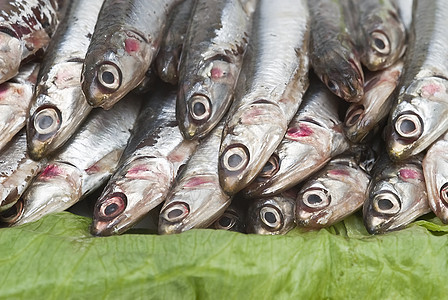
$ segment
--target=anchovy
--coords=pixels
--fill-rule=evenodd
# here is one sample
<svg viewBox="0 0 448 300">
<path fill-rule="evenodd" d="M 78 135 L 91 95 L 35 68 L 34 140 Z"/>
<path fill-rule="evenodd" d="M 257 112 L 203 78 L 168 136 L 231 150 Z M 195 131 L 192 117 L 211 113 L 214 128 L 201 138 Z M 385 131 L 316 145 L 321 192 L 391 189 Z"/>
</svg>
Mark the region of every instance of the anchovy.
<svg viewBox="0 0 448 300">
<path fill-rule="evenodd" d="M 52 153 L 63 145 L 74 133 L 92 109 L 87 103 L 83 94 L 80 83 L 82 66 L 101 5 L 104 0 L 72 0 L 68 9 L 67 15 L 50 44 L 38 75 L 36 90 L 29 108 L 29 118 L 27 124 L 27 131 L 28 149 L 30 157 L 37 160 Z"/>
<path fill-rule="evenodd" d="M 363 213 L 364 223 L 368 232 L 372 234 L 382 233 L 393 230 L 396 230 L 404 227 L 420 216 L 429 212 L 430 208 L 428 202 L 424 177 L 421 163 L 423 158 L 422 154 L 402 161 L 396 162 L 391 161 L 386 153 L 383 154 L 374 167 L 371 181 L 368 192 L 368 196 L 363 206 Z"/>
<path fill-rule="evenodd" d="M 313 77 L 309 88 L 305 94 L 303 102 L 297 113 L 289 124 L 287 131 L 282 141 L 256 178 L 244 191 L 245 195 L 251 197 L 270 196 L 291 188 L 321 168 L 333 157 L 342 153 L 349 148 L 349 144 L 342 131 L 342 123 L 338 114 L 340 99 L 328 90 L 317 78 Z"/>
<path fill-rule="evenodd" d="M 132 137 L 122 157 L 119 168 L 109 181 L 95 205 L 91 230 L 91 234 L 103 236 L 122 233 L 140 220 L 150 211 L 165 200 L 179 170 L 187 162 L 199 142 L 184 140 L 178 126 L 175 115 L 176 90 L 159 83 L 159 88 L 153 93 L 139 117 Z"/>
<path fill-rule="evenodd" d="M 232 201 L 221 216 L 208 228 L 232 231 L 236 232 L 245 233 L 245 211 L 243 207 L 237 203 L 233 197 Z M 240 200 L 242 199 L 237 199 Z"/>
<path fill-rule="evenodd" d="M 235 87 L 241 68 L 248 43 L 251 27 L 253 10 L 246 11 L 241 0 L 225 0 L 216 2 L 204 0 L 197 0 L 193 9 L 191 21 L 186 35 L 186 39 L 179 67 L 179 88 L 176 111 L 180 128 L 184 135 L 188 139 L 204 137 L 215 127 L 227 111 L 231 104 Z M 203 26 L 205 21 L 208 26 Z"/>
<path fill-rule="evenodd" d="M 253 233 L 267 235 L 281 235 L 285 234 L 296 227 L 295 218 L 295 209 L 297 190 L 293 189 L 271 197 L 255 199 L 249 207 L 247 214 L 247 233 Z"/>
<path fill-rule="evenodd" d="M 39 69 L 39 63 L 29 63 L 21 68 L 19 74 L 7 82 L 2 83 L 0 86 L 0 150 L 25 126 L 28 107 L 33 95 Z"/>
<path fill-rule="evenodd" d="M 357 0 L 353 1 L 358 8 L 359 14 L 358 27 L 358 46 L 360 50 L 360 57 L 362 64 L 372 71 L 380 70 L 388 67 L 394 64 L 404 53 L 406 49 L 406 29 L 401 19 L 398 6 L 395 0 Z"/>
<path fill-rule="evenodd" d="M 155 0 L 151 1 L 141 0 L 105 0 L 99 16 L 85 60 L 82 73 L 82 87 L 88 103 L 94 107 L 101 107 L 105 109 L 109 109 L 142 81 L 158 49 L 166 21 L 171 9 L 180 0 Z"/>
<path fill-rule="evenodd" d="M 308 0 L 311 21 L 310 30 L 310 62 L 315 72 L 319 77 L 332 92 L 349 102 L 357 102 L 362 98 L 363 94 L 364 77 L 358 52 L 357 52 L 353 38 L 353 31 L 350 27 L 351 21 L 347 19 L 344 13 L 344 7 L 347 6 L 347 0 L 322 0 L 320 1 Z"/>
<path fill-rule="evenodd" d="M 166 27 L 167 27 L 154 63 L 158 76 L 165 82 L 175 85 L 178 83 L 178 67 L 181 54 L 188 26 L 191 16 L 191 12 L 194 4 L 194 0 L 184 0 L 174 8 L 168 21 Z"/>
<path fill-rule="evenodd" d="M 386 137 L 388 153 L 394 160 L 403 159 L 419 153 L 425 149 L 448 130 L 448 91 L 448 57 L 445 52 L 448 47 L 448 37 L 446 30 L 448 23 L 448 2 L 439 0 L 426 2 L 416 0 L 415 15 L 405 62 L 406 70 L 400 83 L 400 89 L 397 101 L 391 111 Z"/>
<path fill-rule="evenodd" d="M 298 109 L 304 93 L 308 86 L 308 40 L 309 34 L 307 2 L 303 0 L 291 0 L 277 1 L 261 0 L 254 14 L 254 22 L 251 40 L 242 67 L 235 93 L 235 100 L 230 110 L 224 130 L 220 151 L 219 168 L 220 184 L 227 193 L 234 194 L 249 184 L 261 170 L 280 143 L 287 130 L 287 126 Z"/>
<path fill-rule="evenodd" d="M 361 142 L 383 122 L 387 117 L 393 104 L 396 89 L 403 70 L 403 61 L 398 61 L 397 63 L 381 71 L 367 74 L 364 89 L 364 97 L 357 103 L 351 104 L 346 113 L 344 124 L 344 131 L 347 137 L 351 142 L 356 143 Z"/>
<path fill-rule="evenodd" d="M 9 0 L 0 2 L 0 84 L 16 76 L 23 61 L 37 55 L 45 50 L 64 15 L 67 6 L 70 1 L 66 0 Z"/>
<path fill-rule="evenodd" d="M 222 121 L 200 145 L 178 177 L 175 184 L 167 198 L 161 210 L 159 218 L 159 234 L 167 234 L 178 233 L 189 230 L 193 228 L 206 228 L 219 218 L 230 204 L 231 200 L 231 196 L 225 193 L 221 187 L 219 182 L 218 171 L 218 154 L 222 131 L 224 125 Z"/>
<path fill-rule="evenodd" d="M 370 177 L 359 165 L 359 158 L 354 154 L 349 152 L 334 158 L 321 170 L 305 182 L 297 196 L 296 211 L 296 222 L 300 226 L 316 229 L 326 227 L 336 223 L 358 210 L 363 204 L 366 198 L 368 185 L 370 181 Z"/>
<path fill-rule="evenodd" d="M 126 146 L 139 111 L 141 101 L 136 98 L 129 97 L 109 111 L 101 110 L 95 110 L 83 124 L 74 136 L 57 155 L 52 158 L 44 168 L 34 179 L 15 207 L 11 208 L 16 214 L 7 211 L 3 213 L 8 216 L 8 220 L 1 220 L 10 226 L 23 224 L 37 220 L 43 216 L 51 213 L 63 211 L 71 206 L 103 184 L 110 176 L 118 166 L 119 160 Z"/>
</svg>

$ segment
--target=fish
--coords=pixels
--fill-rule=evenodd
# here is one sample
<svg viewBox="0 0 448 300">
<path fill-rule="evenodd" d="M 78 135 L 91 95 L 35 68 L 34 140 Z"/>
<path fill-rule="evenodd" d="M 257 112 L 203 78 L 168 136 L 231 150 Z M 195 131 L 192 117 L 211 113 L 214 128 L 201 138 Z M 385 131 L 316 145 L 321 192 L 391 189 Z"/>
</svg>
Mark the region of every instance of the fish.
<svg viewBox="0 0 448 300">
<path fill-rule="evenodd" d="M 260 198 L 254 199 L 248 209 L 246 220 L 247 233 L 252 233 L 266 235 L 283 235 L 287 233 L 291 230 L 296 227 L 295 218 L 295 211 L 297 190 L 291 189 L 280 194 L 264 198 Z"/>
<path fill-rule="evenodd" d="M 425 180 L 429 206 L 436 215 L 444 224 L 448 224 L 448 172 L 446 167 L 448 160 L 447 152 L 446 152 L 448 145 L 448 132 L 447 132 L 429 147 L 422 162 L 423 172 Z"/>
<path fill-rule="evenodd" d="M 244 208 L 240 203 L 242 199 L 237 199 L 237 201 L 233 200 L 236 198 L 232 198 L 231 202 L 224 212 L 209 228 L 221 230 L 233 231 L 236 232 L 245 233 L 245 212 Z"/>
<path fill-rule="evenodd" d="M 289 123 L 297 111 L 307 88 L 309 84 L 308 76 L 309 64 L 308 58 L 309 18 L 306 1 L 297 0 L 271 1 L 263 0 L 258 3 L 254 16 L 254 23 L 251 38 L 234 94 L 234 101 L 230 109 L 223 132 L 219 157 L 219 175 L 221 185 L 225 192 L 231 195 L 237 193 L 249 184 L 263 168 L 285 135 Z"/>
<path fill-rule="evenodd" d="M 184 0 L 176 6 L 171 14 L 167 23 L 163 39 L 162 39 L 160 47 L 154 62 L 155 68 L 158 75 L 164 82 L 174 85 L 178 84 L 178 67 L 180 58 L 185 40 L 185 37 L 191 16 L 191 12 L 194 4 L 194 0 Z"/>
<path fill-rule="evenodd" d="M 60 22 L 64 17 L 67 6 L 70 1 L 66 0 L 8 0 L 0 3 L 0 73 L 0 84 L 18 75 L 22 62 L 31 60 L 42 55 L 56 31 Z"/>
<path fill-rule="evenodd" d="M 201 138 L 207 135 L 218 123 L 223 117 L 231 105 L 235 88 L 249 40 L 252 21 L 253 9 L 247 11 L 241 0 L 229 0 L 217 1 L 197 0 L 193 9 L 179 65 L 179 88 L 177 102 L 176 113 L 181 131 L 186 139 Z M 208 26 L 203 26 L 205 21 Z"/>
<path fill-rule="evenodd" d="M 338 113 L 342 100 L 329 91 L 326 87 L 317 77 L 310 75 L 310 86 L 306 92 L 302 103 L 298 111 L 290 123 L 283 139 L 254 181 L 243 190 L 244 195 L 248 198 L 266 196 L 272 196 L 293 187 L 323 167 L 331 158 L 340 154 L 347 150 L 350 146 L 342 130 L 342 122 Z"/>
<path fill-rule="evenodd" d="M 333 93 L 347 101 L 352 102 L 356 102 L 360 101 L 363 95 L 364 77 L 359 54 L 356 48 L 353 29 L 350 25 L 352 22 L 347 17 L 344 12 L 344 7 L 348 5 L 346 0 L 324 0 L 318 1 L 308 0 L 311 21 L 310 26 L 309 57 L 310 55 L 310 63 L 314 71 L 318 76 Z M 351 4 L 351 11 L 355 7 Z"/>
<path fill-rule="evenodd" d="M 184 139 L 179 129 L 175 116 L 175 108 L 177 89 L 169 85 L 157 82 L 158 89 L 151 93 L 144 106 L 135 126 L 133 134 L 122 156 L 118 169 L 109 180 L 100 196 L 96 201 L 93 212 L 93 219 L 90 229 L 91 233 L 96 236 L 106 236 L 123 233 L 130 228 L 161 203 L 165 200 L 178 172 L 186 163 L 200 142 L 196 140 L 190 141 Z"/>
<path fill-rule="evenodd" d="M 63 145 L 74 133 L 88 115 L 92 108 L 86 101 L 82 91 L 80 82 L 83 63 L 103 0 L 72 0 L 69 6 L 66 17 L 48 47 L 44 60 L 39 71 L 35 92 L 29 107 L 27 125 L 27 131 L 28 151 L 31 158 L 38 160 L 53 153 Z"/>
<path fill-rule="evenodd" d="M 221 188 L 218 173 L 218 155 L 224 121 L 220 123 L 201 143 L 186 165 L 179 174 L 176 179 L 176 183 L 172 188 L 160 212 L 159 219 L 158 230 L 159 234 L 169 234 L 180 233 L 195 228 L 207 228 L 217 220 L 224 212 L 226 208 L 230 205 L 231 197 Z"/>
<path fill-rule="evenodd" d="M 145 0 L 105 0 L 100 12 L 82 69 L 81 85 L 87 101 L 91 106 L 109 109 L 142 81 L 159 48 L 166 21 L 171 10 L 180 0 L 155 0 L 149 2 Z"/>
<path fill-rule="evenodd" d="M 395 99 L 397 87 L 403 71 L 403 61 L 401 60 L 393 65 L 383 70 L 375 72 L 367 73 L 364 88 L 364 95 L 360 101 L 350 105 L 346 112 L 344 123 L 344 132 L 347 138 L 353 143 L 359 143 L 365 141 L 367 137 L 383 124 L 387 118 Z"/>
<path fill-rule="evenodd" d="M 141 101 L 135 97 L 128 97 L 109 111 L 99 109 L 92 112 L 70 141 L 44 166 L 41 172 L 37 175 L 14 207 L 3 213 L 7 216 L 6 220 L 0 216 L 0 221 L 9 226 L 16 226 L 35 221 L 48 214 L 62 211 L 68 208 L 105 183 L 118 166 L 119 160 L 131 135 L 131 131 L 139 113 Z"/>
<path fill-rule="evenodd" d="M 39 63 L 30 62 L 22 67 L 18 75 L 6 82 L 0 84 L 0 150 L 25 126 L 27 113 L 29 104 L 33 96 L 35 86 L 37 79 L 37 74 L 39 70 Z"/>
<path fill-rule="evenodd" d="M 298 226 L 314 229 L 318 229 L 330 226 L 342 220 L 356 211 L 361 208 L 367 196 L 367 190 L 370 180 L 370 175 L 359 166 L 360 158 L 355 154 L 349 151 L 334 158 L 321 170 L 312 176 L 304 182 L 297 196 L 295 219 Z"/>
<path fill-rule="evenodd" d="M 360 1 L 353 1 L 358 8 L 359 16 L 357 30 L 358 38 L 358 45 L 361 63 L 371 71 L 376 71 L 384 69 L 392 65 L 402 57 L 406 49 L 406 28 L 401 19 L 399 12 L 399 8 L 395 0 L 362 0 Z"/>
<path fill-rule="evenodd" d="M 399 84 L 399 92 L 391 111 L 386 129 L 386 146 L 390 157 L 394 160 L 401 160 L 420 153 L 435 141 L 448 130 L 448 119 L 444 116 L 448 115 L 448 58 L 445 54 L 448 44 L 448 37 L 445 32 L 448 21 L 448 3 L 444 1 L 433 1 L 427 2 L 415 1 L 415 6 L 413 26 L 405 59 L 405 71 Z"/>
<path fill-rule="evenodd" d="M 430 212 L 424 176 L 422 166 L 423 154 L 417 155 L 405 160 L 397 161 L 391 161 L 387 154 L 383 153 L 375 165 L 372 171 L 372 178 L 368 190 L 368 196 L 363 205 L 363 218 L 365 227 L 370 234 L 379 234 L 403 228 L 420 216 Z"/>
</svg>

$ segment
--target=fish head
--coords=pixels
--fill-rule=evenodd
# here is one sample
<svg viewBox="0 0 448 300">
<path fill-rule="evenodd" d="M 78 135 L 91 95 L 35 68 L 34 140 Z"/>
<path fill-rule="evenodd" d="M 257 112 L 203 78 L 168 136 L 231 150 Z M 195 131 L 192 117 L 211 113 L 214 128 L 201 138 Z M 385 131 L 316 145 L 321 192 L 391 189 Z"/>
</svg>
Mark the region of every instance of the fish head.
<svg viewBox="0 0 448 300">
<path fill-rule="evenodd" d="M 17 74 L 18 74 L 22 59 L 22 55 L 24 43 L 13 33 L 14 31 L 4 27 L 0 28 L 0 83 L 4 82 L 12 78 Z"/>
<path fill-rule="evenodd" d="M 108 49 L 103 45 L 97 49 L 93 49 L 86 56 L 82 72 L 81 81 L 82 89 L 89 104 L 94 107 L 101 107 L 105 109 L 109 109 L 142 81 L 150 65 L 146 66 L 151 60 L 153 51 L 146 41 L 144 35 L 132 30 L 124 30 L 120 28 L 110 35 L 106 37 L 105 45 L 112 45 Z"/>
<path fill-rule="evenodd" d="M 225 230 L 237 232 L 245 232 L 245 225 L 244 214 L 242 210 L 235 207 L 231 204 L 219 218 L 212 224 L 211 228 L 222 230 Z"/>
<path fill-rule="evenodd" d="M 448 129 L 448 119 L 444 117 L 448 114 L 448 82 L 441 78 L 431 77 L 414 81 L 409 87 L 403 88 L 398 97 L 398 102 L 392 110 L 386 132 L 387 137 L 386 141 L 389 155 L 393 160 L 400 160 L 419 153 L 425 149 L 439 137 Z"/>
<path fill-rule="evenodd" d="M 150 211 L 162 202 L 165 198 L 172 181 L 172 177 L 168 175 L 173 173 L 172 165 L 162 158 L 152 157 L 140 157 L 125 163 L 123 167 L 119 170 L 109 182 L 101 195 L 97 201 L 94 208 L 93 219 L 90 230 L 93 235 L 100 236 L 106 236 L 123 233 L 140 220 Z"/>
</svg>

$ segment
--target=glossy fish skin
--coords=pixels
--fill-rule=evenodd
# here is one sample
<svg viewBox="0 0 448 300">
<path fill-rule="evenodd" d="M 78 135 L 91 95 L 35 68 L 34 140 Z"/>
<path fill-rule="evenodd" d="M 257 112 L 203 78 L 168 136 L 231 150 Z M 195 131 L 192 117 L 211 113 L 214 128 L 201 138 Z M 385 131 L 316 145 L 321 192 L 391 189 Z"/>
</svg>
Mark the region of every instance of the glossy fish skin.
<svg viewBox="0 0 448 300">
<path fill-rule="evenodd" d="M 406 30 L 405 26 L 401 20 L 399 13 L 399 9 L 395 0 L 362 0 L 354 2 L 358 5 L 359 15 L 358 30 L 359 38 L 360 58 L 363 65 L 367 67 L 370 71 L 377 71 L 388 67 L 395 63 L 404 53 L 406 49 Z"/>
<path fill-rule="evenodd" d="M 448 177 L 448 167 L 447 169 L 448 157 L 447 153 L 448 145 L 448 133 L 445 133 L 442 137 L 433 144 L 430 147 L 426 153 L 422 163 L 428 197 L 429 207 L 444 224 L 448 224 L 448 191 L 447 187 Z"/>
<path fill-rule="evenodd" d="M 29 108 L 29 117 L 27 123 L 27 130 L 28 150 L 31 158 L 38 160 L 52 153 L 63 145 L 74 133 L 92 109 L 87 103 L 83 94 L 80 83 L 81 72 L 83 63 L 100 8 L 103 0 L 75 0 L 70 3 L 66 17 L 49 45 L 46 55 L 39 71 L 35 93 Z"/>
<path fill-rule="evenodd" d="M 344 5 L 347 5 L 347 0 L 324 0 L 320 1 L 308 0 L 311 21 L 310 28 L 310 63 L 317 75 L 333 93 L 349 102 L 357 102 L 362 98 L 363 94 L 364 77 L 358 53 L 355 48 L 355 44 L 352 37 L 353 33 L 349 27 L 349 22 L 344 15 Z"/>
<path fill-rule="evenodd" d="M 167 17 L 171 9 L 180 0 L 155 0 L 149 2 L 145 0 L 105 0 L 99 16 L 83 67 L 81 84 L 87 101 L 91 106 L 109 109 L 142 81 L 159 47 L 161 37 Z"/>
<path fill-rule="evenodd" d="M 9 221 L 9 227 L 35 221 L 48 214 L 65 210 L 77 202 L 83 197 L 100 186 L 108 179 L 118 166 L 119 160 L 131 135 L 131 131 L 139 113 L 141 101 L 137 98 L 128 97 L 110 111 L 95 110 L 61 151 L 52 158 L 42 171 L 37 175 L 20 200 L 21 209 L 17 209 L 17 214 L 14 219 Z"/>
<path fill-rule="evenodd" d="M 202 138 L 210 132 L 224 116 L 231 104 L 235 87 L 241 68 L 248 43 L 251 27 L 253 10 L 246 11 L 241 0 L 228 0 L 215 2 L 204 0 L 197 0 L 193 9 L 191 22 L 188 29 L 179 67 L 179 89 L 177 102 L 176 113 L 181 131 L 186 139 Z"/>
<path fill-rule="evenodd" d="M 120 166 L 109 181 L 95 205 L 92 224 L 90 230 L 93 235 L 105 236 L 123 233 L 161 203 L 166 197 L 180 168 L 186 163 L 198 144 L 198 141 L 190 141 L 184 140 L 178 126 L 175 116 L 176 90 L 171 86 L 159 84 L 159 88 L 151 94 L 137 121 L 134 133 L 121 159 Z M 114 211 L 109 215 L 105 214 L 110 210 Z M 113 210 L 114 206 L 119 209 Z"/>
<path fill-rule="evenodd" d="M 284 235 L 296 226 L 294 215 L 295 213 L 295 198 L 297 194 L 297 190 L 293 189 L 284 192 L 281 194 L 265 198 L 261 198 L 255 199 L 249 207 L 247 214 L 247 233 L 252 233 L 266 235 Z"/>
<path fill-rule="evenodd" d="M 334 158 L 321 170 L 305 182 L 297 196 L 296 209 L 296 222 L 299 226 L 303 226 L 308 228 L 317 229 L 330 226 L 340 221 L 360 208 L 365 201 L 370 177 L 359 165 L 358 159 L 351 153 L 346 153 Z"/>
<path fill-rule="evenodd" d="M 7 0 L 0 3 L 0 72 L 0 83 L 7 81 L 17 75 L 22 61 L 45 50 L 57 28 L 59 23 L 64 16 L 67 5 L 69 0 Z"/>
<path fill-rule="evenodd" d="M 366 138 L 370 132 L 373 132 L 388 115 L 393 104 L 396 89 L 403 70 L 403 61 L 398 61 L 397 63 L 381 71 L 367 74 L 364 89 L 364 97 L 357 103 L 351 104 L 346 113 L 344 124 L 344 133 L 351 142 L 356 143 L 362 142 Z"/>
<path fill-rule="evenodd" d="M 291 188 L 321 168 L 333 157 L 342 153 L 349 148 L 349 144 L 342 131 L 342 123 L 338 114 L 338 110 L 340 99 L 328 90 L 324 84 L 314 77 L 309 88 L 305 94 L 303 102 L 297 113 L 289 124 L 288 129 L 282 141 L 255 180 L 243 191 L 247 197 L 271 196 Z"/>
<path fill-rule="evenodd" d="M 237 232 L 244 233 L 246 232 L 245 227 L 246 227 L 245 218 L 245 212 L 242 206 L 235 203 L 237 199 L 233 198 L 232 201 L 221 216 L 208 228 L 211 228 L 221 230 L 225 230 Z"/>
<path fill-rule="evenodd" d="M 178 83 L 178 66 L 189 22 L 191 17 L 191 13 L 194 2 L 193 0 L 184 0 L 175 7 L 166 26 L 166 30 L 154 63 L 158 75 L 163 81 L 174 85 Z"/>
<path fill-rule="evenodd" d="M 308 85 L 308 41 L 309 33 L 307 5 L 305 1 L 298 0 L 272 1 L 264 0 L 259 2 L 253 17 L 254 21 L 251 39 L 243 64 L 235 92 L 235 100 L 230 109 L 224 130 L 220 150 L 219 173 L 221 185 L 228 194 L 235 194 L 249 184 L 261 170 L 282 140 L 289 123 L 297 111 Z"/>
<path fill-rule="evenodd" d="M 5 82 L 0 85 L 0 150 L 25 126 L 28 107 L 33 95 L 39 69 L 39 64 L 35 63 L 29 63 L 21 68 L 19 74 L 9 81 Z"/>
<path fill-rule="evenodd" d="M 34 177 L 38 174 L 45 163 L 45 159 L 41 161 L 35 161 L 30 158 L 27 153 L 26 140 L 26 135 L 25 130 L 21 130 L 11 141 L 4 149 L 0 150 L 0 212 L 5 210 L 14 205 L 28 186 Z"/>
<path fill-rule="evenodd" d="M 180 233 L 195 228 L 206 228 L 216 221 L 230 204 L 231 200 L 231 196 L 225 193 L 221 187 L 219 182 L 218 171 L 218 159 L 219 143 L 221 139 L 221 134 L 224 125 L 222 121 L 201 143 L 184 168 L 176 179 L 176 183 L 170 192 L 161 210 L 159 217 L 159 234 L 167 234 Z"/>
<path fill-rule="evenodd" d="M 406 226 L 420 216 L 429 212 L 430 208 L 428 202 L 424 177 L 421 163 L 423 156 L 419 155 L 402 161 L 392 162 L 385 152 L 374 167 L 371 182 L 369 186 L 368 196 L 363 206 L 363 213 L 364 223 L 368 232 L 372 234 L 384 233 L 388 231 L 400 229 Z"/>
<path fill-rule="evenodd" d="M 421 152 L 441 136 L 448 128 L 448 119 L 444 116 L 448 115 L 448 56 L 446 56 L 446 50 L 448 46 L 448 37 L 446 30 L 448 23 L 448 2 L 442 1 L 432 1 L 428 2 L 416 1 L 415 6 L 413 26 L 410 36 L 410 40 L 406 56 L 405 67 L 405 72 L 400 83 L 400 89 L 397 101 L 391 111 L 386 137 L 388 153 L 392 159 L 397 160 L 405 159 Z"/>
</svg>

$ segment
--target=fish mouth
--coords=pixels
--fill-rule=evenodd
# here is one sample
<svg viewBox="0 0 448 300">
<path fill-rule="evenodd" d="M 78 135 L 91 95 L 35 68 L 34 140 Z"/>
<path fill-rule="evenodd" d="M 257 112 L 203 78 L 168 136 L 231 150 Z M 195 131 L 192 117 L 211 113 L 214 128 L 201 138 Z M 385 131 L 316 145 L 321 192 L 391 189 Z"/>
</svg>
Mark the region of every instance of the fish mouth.
<svg viewBox="0 0 448 300">
<path fill-rule="evenodd" d="M 363 96 L 364 92 L 364 76 L 360 64 L 352 59 L 348 59 L 349 65 L 350 63 L 351 68 L 354 72 L 354 76 L 347 81 L 346 82 L 347 92 L 345 88 L 344 91 L 346 98 L 350 102 L 357 102 L 361 100 Z"/>
</svg>

